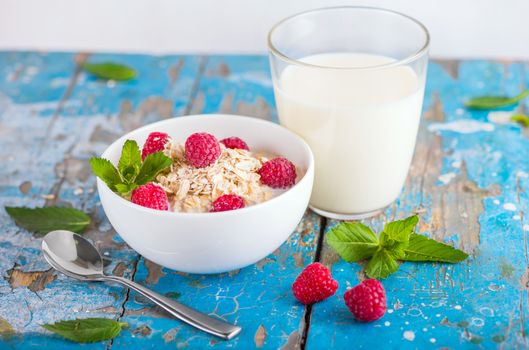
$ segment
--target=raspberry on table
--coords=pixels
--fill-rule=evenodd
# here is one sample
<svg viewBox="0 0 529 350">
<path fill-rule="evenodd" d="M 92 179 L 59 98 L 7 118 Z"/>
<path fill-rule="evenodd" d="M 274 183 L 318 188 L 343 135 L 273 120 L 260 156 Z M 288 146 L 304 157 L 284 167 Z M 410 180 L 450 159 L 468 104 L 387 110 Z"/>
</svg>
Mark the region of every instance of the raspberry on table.
<svg viewBox="0 0 529 350">
<path fill-rule="evenodd" d="M 215 200 L 212 204 L 211 212 L 219 212 L 240 209 L 245 207 L 244 199 L 237 195 L 231 194 L 227 194 L 221 196 Z"/>
<path fill-rule="evenodd" d="M 208 133 L 195 133 L 188 137 L 185 143 L 185 156 L 187 161 L 193 166 L 197 168 L 201 168 L 206 167 L 216 162 L 216 160 L 220 157 L 221 153 L 220 144 L 214 136 Z"/>
<path fill-rule="evenodd" d="M 232 149 L 241 149 L 249 151 L 249 148 L 245 141 L 244 141 L 238 137 L 230 137 L 224 139 L 220 141 L 226 147 Z"/>
<path fill-rule="evenodd" d="M 292 290 L 295 297 L 303 304 L 312 304 L 323 300 L 335 294 L 338 287 L 338 282 L 332 278 L 331 274 L 329 269 L 320 263 L 316 262 L 308 265 L 296 279 L 292 286 Z"/>
<path fill-rule="evenodd" d="M 369 322 L 377 320 L 384 315 L 387 307 L 386 302 L 386 296 L 384 288 L 378 280 L 374 279 L 368 279 L 360 283 L 360 284 L 349 290 L 344 295 L 344 300 L 346 305 L 357 320 L 365 322 Z"/>
<path fill-rule="evenodd" d="M 294 185 L 296 180 L 296 169 L 293 163 L 287 159 L 282 157 L 280 157 L 268 161 L 263 164 L 261 168 L 258 172 L 261 177 L 261 182 L 266 185 L 273 188 L 288 188 Z"/>
<path fill-rule="evenodd" d="M 167 195 L 164 189 L 160 186 L 156 184 L 152 183 L 148 183 L 139 187 L 132 191 L 131 197 L 131 201 L 134 203 L 148 208 L 160 210 L 168 210 L 168 200 Z"/>
<path fill-rule="evenodd" d="M 146 141 L 143 146 L 142 153 L 142 160 L 146 159 L 147 155 L 161 151 L 164 151 L 165 145 L 170 139 L 169 135 L 165 133 L 161 132 L 151 132 L 148 136 Z"/>
</svg>

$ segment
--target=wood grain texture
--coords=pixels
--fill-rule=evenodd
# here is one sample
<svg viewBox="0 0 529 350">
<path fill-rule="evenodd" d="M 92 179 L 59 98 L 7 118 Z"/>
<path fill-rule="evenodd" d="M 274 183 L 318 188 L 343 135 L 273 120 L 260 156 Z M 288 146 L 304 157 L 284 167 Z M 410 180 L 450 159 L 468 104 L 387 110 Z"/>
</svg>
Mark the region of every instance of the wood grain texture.
<svg viewBox="0 0 529 350">
<path fill-rule="evenodd" d="M 362 265 L 344 263 L 323 243 L 320 233 L 335 225 L 307 212 L 299 227 L 281 248 L 255 265 L 231 273 L 209 276 L 181 274 L 161 267 L 136 255 L 110 226 L 100 206 L 87 160 L 123 133 L 156 120 L 191 113 L 237 113 L 277 121 L 267 57 L 259 56 L 198 56 L 92 55 L 62 53 L 2 52 L 0 60 L 0 205 L 67 205 L 87 211 L 94 221 L 85 234 L 105 253 L 107 272 L 133 279 L 197 309 L 244 326 L 240 336 L 229 342 L 210 337 L 176 321 L 136 294 L 118 286 L 79 283 L 51 271 L 40 255 L 40 239 L 15 226 L 4 211 L 0 209 L 0 270 L 0 348 L 77 348 L 74 344 L 45 332 L 38 324 L 76 317 L 102 316 L 129 322 L 131 326 L 112 342 L 85 345 L 84 349 L 123 348 L 307 348 L 311 349 L 364 347 L 411 349 L 440 348 L 529 348 L 526 329 L 529 292 L 529 257 L 527 248 L 529 189 L 529 133 L 515 124 L 498 122 L 498 115 L 462 109 L 464 99 L 484 93 L 514 95 L 529 82 L 528 64 L 481 61 L 446 61 L 430 64 L 424 110 L 414 161 L 400 199 L 380 216 L 366 222 L 378 229 L 388 220 L 419 213 L 421 233 L 455 244 L 473 255 L 469 261 L 458 265 L 404 263 L 398 272 L 383 282 L 388 293 L 389 311 L 383 319 L 369 325 L 355 322 L 343 304 L 342 293 L 363 278 Z M 303 266 L 317 259 L 330 266 L 341 287 L 336 296 L 307 309 L 295 301 L 289 287 Z M 119 61 L 138 69 L 138 79 L 125 83 L 101 82 L 81 72 L 78 65 L 83 61 Z M 522 112 L 527 104 L 515 107 Z"/>
<path fill-rule="evenodd" d="M 350 343 L 360 348 L 409 349 L 442 348 L 528 348 L 529 344 L 525 336 L 527 305 L 526 267 L 527 263 L 526 235 L 529 228 L 523 217 L 529 203 L 527 197 L 529 161 L 529 143 L 519 127 L 509 123 L 505 125 L 490 123 L 488 112 L 472 112 L 462 108 L 463 99 L 482 94 L 514 94 L 525 85 L 526 65 L 475 61 L 459 63 L 455 72 L 454 63 L 440 65 L 435 63 L 430 64 L 423 117 L 414 159 L 406 185 L 399 199 L 379 217 L 366 222 L 379 229 L 385 221 L 407 216 L 414 212 L 419 212 L 421 233 L 452 243 L 473 255 L 468 261 L 457 265 L 403 263 L 397 273 L 384 281 L 388 299 L 388 313 L 380 320 L 370 324 L 356 323 L 344 307 L 342 295 L 348 287 L 363 279 L 362 264 L 349 264 L 342 261 L 324 244 L 321 259 L 331 267 L 334 275 L 341 283 L 339 295 L 313 307 L 307 349 L 320 349 L 330 343 L 335 348 L 346 349 Z"/>
</svg>

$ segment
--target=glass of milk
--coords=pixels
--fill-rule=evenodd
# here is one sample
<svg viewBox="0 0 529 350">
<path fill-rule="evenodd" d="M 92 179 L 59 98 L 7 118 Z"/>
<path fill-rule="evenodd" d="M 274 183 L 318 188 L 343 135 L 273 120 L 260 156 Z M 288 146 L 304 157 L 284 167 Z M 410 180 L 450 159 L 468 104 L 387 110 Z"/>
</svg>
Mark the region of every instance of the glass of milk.
<svg viewBox="0 0 529 350">
<path fill-rule="evenodd" d="M 421 113 L 428 57 L 429 35 L 425 26 L 411 17 L 388 10 L 364 7 L 336 7 L 308 11 L 285 19 L 273 27 L 268 36 L 271 67 L 276 101 L 280 123 L 306 140 L 315 155 L 315 179 L 310 206 L 318 214 L 337 219 L 359 219 L 375 215 L 389 205 L 398 197 L 406 178 L 413 155 Z"/>
</svg>

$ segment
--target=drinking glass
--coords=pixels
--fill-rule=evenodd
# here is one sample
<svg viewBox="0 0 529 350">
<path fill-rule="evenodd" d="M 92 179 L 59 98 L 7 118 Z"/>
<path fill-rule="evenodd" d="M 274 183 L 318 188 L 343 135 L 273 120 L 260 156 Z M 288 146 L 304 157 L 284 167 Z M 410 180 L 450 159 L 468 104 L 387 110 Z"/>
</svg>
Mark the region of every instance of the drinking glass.
<svg viewBox="0 0 529 350">
<path fill-rule="evenodd" d="M 308 11 L 283 19 L 271 29 L 268 38 L 269 53 L 276 101 L 280 123 L 302 137 L 310 145 L 315 157 L 315 179 L 310 206 L 318 214 L 337 219 L 359 219 L 375 215 L 393 202 L 399 195 L 406 178 L 413 155 L 421 113 L 428 57 L 429 33 L 424 25 L 409 16 L 389 10 L 369 7 L 335 7 Z"/>
</svg>

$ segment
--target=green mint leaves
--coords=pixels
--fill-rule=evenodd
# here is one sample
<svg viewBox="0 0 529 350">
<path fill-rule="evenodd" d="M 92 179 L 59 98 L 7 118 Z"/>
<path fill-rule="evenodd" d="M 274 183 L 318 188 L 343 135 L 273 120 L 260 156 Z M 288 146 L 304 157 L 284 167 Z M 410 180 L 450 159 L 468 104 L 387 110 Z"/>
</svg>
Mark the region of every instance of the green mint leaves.
<svg viewBox="0 0 529 350">
<path fill-rule="evenodd" d="M 465 106 L 468 108 L 473 109 L 483 110 L 500 108 L 510 106 L 515 104 L 519 102 L 528 96 L 529 96 L 529 89 L 528 89 L 513 97 L 503 96 L 481 96 L 473 98 L 465 102 Z"/>
<path fill-rule="evenodd" d="M 515 122 L 519 124 L 524 127 L 529 127 L 529 116 L 522 114 L 516 114 L 511 116 L 511 121 Z"/>
<path fill-rule="evenodd" d="M 162 171 L 168 168 L 172 163 L 171 159 L 161 152 L 149 154 L 142 163 L 141 152 L 135 140 L 127 140 L 124 144 L 117 168 L 108 160 L 101 158 L 91 158 L 90 163 L 94 174 L 106 183 L 111 190 L 122 195 L 127 195 L 133 190 L 138 187 L 154 180 L 157 175 Z"/>
<path fill-rule="evenodd" d="M 128 66 L 111 62 L 105 62 L 101 63 L 85 63 L 81 66 L 85 71 L 91 74 L 100 79 L 107 80 L 125 81 L 130 80 L 136 77 L 136 71 L 132 68 Z"/>
<path fill-rule="evenodd" d="M 89 216 L 83 212 L 74 208 L 58 207 L 29 208 L 25 207 L 5 207 L 6 212 L 12 217 L 17 225 L 24 228 L 29 231 L 39 234 L 46 234 L 51 231 L 56 230 L 69 230 L 80 234 L 90 224 L 91 220 Z"/>
<path fill-rule="evenodd" d="M 122 329 L 128 326 L 129 324 L 105 318 L 89 318 L 85 319 L 80 319 L 65 321 L 60 321 L 53 324 L 44 324 L 42 327 L 65 338 L 78 343 L 89 343 L 112 339 L 119 335 Z"/>
<path fill-rule="evenodd" d="M 409 244 L 406 250 L 405 261 L 426 261 L 437 262 L 456 263 L 465 260 L 469 255 L 460 250 L 421 235 L 415 234 L 411 234 Z"/>
<path fill-rule="evenodd" d="M 327 235 L 327 242 L 345 261 L 352 262 L 366 259 L 370 257 L 375 253 L 379 246 L 379 240 L 373 231 L 368 227 L 360 223 L 344 222 L 331 230 Z"/>
<path fill-rule="evenodd" d="M 418 220 L 418 216 L 412 216 L 405 219 L 391 222 L 385 225 L 379 237 L 368 227 L 360 223 L 350 222 L 341 223 L 328 232 L 326 238 L 327 242 L 345 261 L 352 262 L 369 259 L 365 272 L 369 278 L 385 278 L 399 269 L 398 260 L 411 261 L 423 261 L 456 263 L 464 260 L 469 256 L 464 252 L 447 245 L 414 233 Z"/>
</svg>

